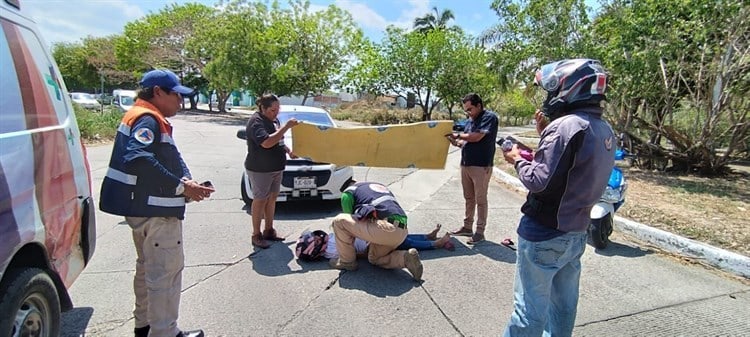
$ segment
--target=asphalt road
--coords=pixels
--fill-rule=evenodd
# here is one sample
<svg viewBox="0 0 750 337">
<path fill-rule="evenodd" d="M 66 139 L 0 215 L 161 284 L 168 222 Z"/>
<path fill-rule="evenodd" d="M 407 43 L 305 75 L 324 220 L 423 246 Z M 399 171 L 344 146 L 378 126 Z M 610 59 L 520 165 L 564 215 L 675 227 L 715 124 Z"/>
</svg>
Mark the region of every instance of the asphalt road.
<svg viewBox="0 0 750 337">
<path fill-rule="evenodd" d="M 210 200 L 189 205 L 183 229 L 186 259 L 179 326 L 184 329 L 203 328 L 209 336 L 500 336 L 512 309 L 512 286 L 515 267 L 515 252 L 499 244 L 506 237 L 516 240 L 515 228 L 520 217 L 519 209 L 524 197 L 493 182 L 489 189 L 490 208 L 486 242 L 472 247 L 464 243 L 465 238 L 453 238 L 457 251 L 429 251 L 421 253 L 425 267 L 423 284 L 413 282 L 406 270 L 383 270 L 362 261 L 357 272 L 341 272 L 329 269 L 326 263 L 306 263 L 295 260 L 292 249 L 297 236 L 306 229 L 329 229 L 331 219 L 339 212 L 337 202 L 279 204 L 275 227 L 289 239 L 257 252 L 250 244 L 250 217 L 240 198 L 239 185 L 246 146 L 234 135 L 245 121 L 215 115 L 187 114 L 172 118 L 174 137 L 196 180 L 211 180 L 218 190 Z M 584 256 L 578 316 L 574 333 L 578 336 L 750 336 L 750 286 L 747 281 L 660 253 L 615 233 L 610 247 L 600 252 L 589 246 Z M 132 336 L 134 252 L 130 230 L 120 217 L 97 212 L 97 248 L 92 261 L 70 290 L 76 308 L 63 315 L 63 336 Z M 410 232 L 427 232 L 440 222 L 445 230 L 459 227 L 463 214 L 457 151 L 451 152 L 445 170 L 355 168 L 355 179 L 378 181 L 389 185 L 410 215 Z M 105 173 L 111 146 L 88 147 L 95 196 Z"/>
</svg>

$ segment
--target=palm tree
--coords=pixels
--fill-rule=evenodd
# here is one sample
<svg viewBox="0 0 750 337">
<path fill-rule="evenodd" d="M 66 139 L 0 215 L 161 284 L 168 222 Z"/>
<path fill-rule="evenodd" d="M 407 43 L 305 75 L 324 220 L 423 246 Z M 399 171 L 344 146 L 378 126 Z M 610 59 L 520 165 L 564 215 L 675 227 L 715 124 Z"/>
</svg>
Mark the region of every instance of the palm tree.
<svg viewBox="0 0 750 337">
<path fill-rule="evenodd" d="M 443 11 L 439 11 L 437 7 L 433 7 L 434 13 L 428 13 L 424 15 L 426 16 L 416 18 L 413 25 L 416 30 L 420 32 L 426 32 L 437 29 L 457 29 L 457 26 L 448 27 L 448 21 L 452 20 L 454 19 L 454 15 L 451 10 L 447 9 Z"/>
</svg>

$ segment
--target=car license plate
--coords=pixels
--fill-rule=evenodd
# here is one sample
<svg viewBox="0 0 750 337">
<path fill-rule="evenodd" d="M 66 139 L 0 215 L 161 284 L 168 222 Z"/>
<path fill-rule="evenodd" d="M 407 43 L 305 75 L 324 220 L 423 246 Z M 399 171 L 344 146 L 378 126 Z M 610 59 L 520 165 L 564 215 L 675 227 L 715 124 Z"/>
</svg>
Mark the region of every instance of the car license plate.
<svg viewBox="0 0 750 337">
<path fill-rule="evenodd" d="M 315 177 L 295 177 L 294 180 L 294 188 L 297 189 L 310 189 L 318 187 L 316 186 Z"/>
</svg>

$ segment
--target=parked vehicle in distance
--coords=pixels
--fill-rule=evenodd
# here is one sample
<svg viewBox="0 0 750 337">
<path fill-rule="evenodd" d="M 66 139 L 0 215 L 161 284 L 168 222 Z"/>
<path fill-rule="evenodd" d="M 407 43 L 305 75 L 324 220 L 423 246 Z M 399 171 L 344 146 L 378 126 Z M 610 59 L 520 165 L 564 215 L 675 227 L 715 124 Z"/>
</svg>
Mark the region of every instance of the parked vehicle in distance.
<svg viewBox="0 0 750 337">
<path fill-rule="evenodd" d="M 113 92 L 113 99 L 112 104 L 117 107 L 120 111 L 125 112 L 129 110 L 134 104 L 136 96 L 136 91 L 132 90 L 126 90 L 118 89 Z"/>
<path fill-rule="evenodd" d="M 72 101 L 78 104 L 84 108 L 89 109 L 96 110 L 101 109 L 101 105 L 97 99 L 95 95 L 87 93 L 75 92 L 70 94 L 70 98 L 71 96 Z"/>
<path fill-rule="evenodd" d="M 279 195 L 276 201 L 281 202 L 293 200 L 335 200 L 341 198 L 341 188 L 353 178 L 353 169 L 348 166 L 336 166 L 336 164 L 315 162 L 307 158 L 299 158 L 295 159 L 287 158 L 286 166 L 284 171 Z M 277 118 L 282 125 L 291 118 L 295 118 L 306 123 L 331 127 L 337 127 L 333 119 L 327 111 L 316 107 L 292 105 L 281 105 L 279 114 Z M 243 170 L 240 189 L 243 201 L 249 206 L 253 199 L 252 188 L 245 170 Z M 292 148 L 292 130 L 285 133 L 284 142 L 285 146 Z M 243 128 L 237 132 L 237 138 L 246 139 L 246 130 Z"/>
<path fill-rule="evenodd" d="M 453 128 L 452 128 L 454 132 L 463 132 L 468 121 L 468 119 L 464 119 L 461 119 L 454 121 Z"/>
<path fill-rule="evenodd" d="M 0 81 L 0 101 L 2 105 L 0 116 L 0 336 L 31 336 L 52 337 L 60 335 L 60 313 L 73 308 L 72 302 L 67 291 L 90 260 L 95 248 L 95 205 L 92 198 L 90 172 L 72 104 L 57 66 L 33 21 L 22 10 L 22 1 L 0 1 L 0 58 L 0 69 L 4 69 Z"/>
<path fill-rule="evenodd" d="M 101 94 L 97 95 L 97 102 L 98 100 L 101 105 L 110 105 L 112 104 L 113 96 L 106 94 Z"/>
</svg>

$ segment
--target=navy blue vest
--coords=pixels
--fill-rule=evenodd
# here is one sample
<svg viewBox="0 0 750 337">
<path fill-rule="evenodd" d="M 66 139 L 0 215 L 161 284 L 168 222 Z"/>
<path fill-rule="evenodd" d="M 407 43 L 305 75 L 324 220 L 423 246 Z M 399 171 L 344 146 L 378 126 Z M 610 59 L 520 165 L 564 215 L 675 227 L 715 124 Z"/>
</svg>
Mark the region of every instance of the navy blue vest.
<svg viewBox="0 0 750 337">
<path fill-rule="evenodd" d="M 386 219 L 393 215 L 397 215 L 406 216 L 405 212 L 398 203 L 390 190 L 382 184 L 369 182 L 359 182 L 349 187 L 345 190 L 351 193 L 355 201 L 354 210 L 355 215 L 363 215 L 370 214 L 373 210 L 375 213 L 371 215 L 378 219 Z"/>
<path fill-rule="evenodd" d="M 116 135 L 108 170 L 102 184 L 100 198 L 100 210 L 115 215 L 138 217 L 177 217 L 183 220 L 185 211 L 185 197 L 176 195 L 176 188 L 182 177 L 191 177 L 171 137 L 172 129 L 164 117 L 154 112 L 156 108 L 149 104 L 139 100 L 133 108 L 125 114 Z"/>
</svg>

